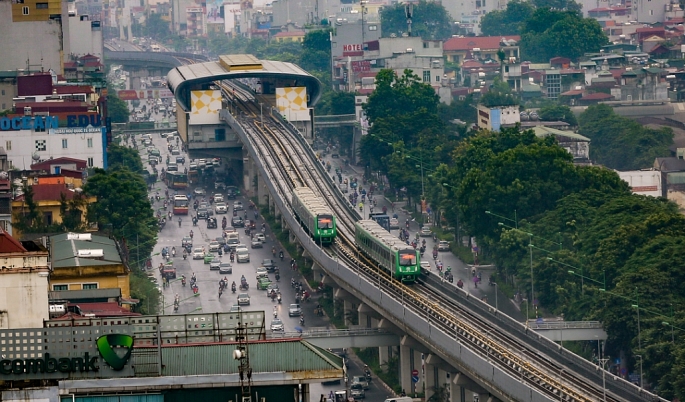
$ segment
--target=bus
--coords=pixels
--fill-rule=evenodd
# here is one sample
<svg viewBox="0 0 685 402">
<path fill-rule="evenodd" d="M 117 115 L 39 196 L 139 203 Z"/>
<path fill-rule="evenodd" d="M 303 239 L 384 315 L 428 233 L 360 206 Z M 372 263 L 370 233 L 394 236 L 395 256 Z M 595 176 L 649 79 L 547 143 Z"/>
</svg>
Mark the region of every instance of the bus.
<svg viewBox="0 0 685 402">
<path fill-rule="evenodd" d="M 173 211 L 174 215 L 188 215 L 189 209 L 189 203 L 188 199 L 186 195 L 174 195 Z"/>
<path fill-rule="evenodd" d="M 152 44 L 151 47 L 151 51 L 154 52 L 160 52 L 161 50 L 160 46 L 156 44 Z"/>
<path fill-rule="evenodd" d="M 185 173 L 178 171 L 168 171 L 166 174 L 165 180 L 168 187 L 172 189 L 176 189 L 180 190 L 188 188 L 188 177 Z"/>
</svg>

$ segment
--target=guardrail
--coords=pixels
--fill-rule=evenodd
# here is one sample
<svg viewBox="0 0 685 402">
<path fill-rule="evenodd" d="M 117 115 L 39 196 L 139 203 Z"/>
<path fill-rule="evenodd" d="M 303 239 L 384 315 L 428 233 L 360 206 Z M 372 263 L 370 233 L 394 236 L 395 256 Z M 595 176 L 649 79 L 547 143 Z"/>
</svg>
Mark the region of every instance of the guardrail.
<svg viewBox="0 0 685 402">
<path fill-rule="evenodd" d="M 315 116 L 315 123 L 328 123 L 345 122 L 356 121 L 356 114 L 347 114 L 343 115 L 331 115 Z"/>
<path fill-rule="evenodd" d="M 338 329 L 330 329 L 323 327 L 315 327 L 300 331 L 278 332 L 267 334 L 267 339 L 298 338 L 324 338 L 345 337 L 366 336 L 389 335 L 394 335 L 391 333 L 383 330 L 371 328 Z"/>
<path fill-rule="evenodd" d="M 528 320 L 528 327 L 534 330 L 547 330 L 570 329 L 603 329 L 602 323 L 598 321 L 548 321 L 539 322 L 535 320 Z"/>
</svg>

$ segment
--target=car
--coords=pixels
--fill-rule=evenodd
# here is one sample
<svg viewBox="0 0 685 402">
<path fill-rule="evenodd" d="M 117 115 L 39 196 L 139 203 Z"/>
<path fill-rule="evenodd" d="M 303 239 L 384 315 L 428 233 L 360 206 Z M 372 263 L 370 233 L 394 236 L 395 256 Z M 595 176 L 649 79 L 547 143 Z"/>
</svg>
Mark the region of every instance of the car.
<svg viewBox="0 0 685 402">
<path fill-rule="evenodd" d="M 250 305 L 250 296 L 246 293 L 240 293 L 237 298 L 237 302 L 238 306 L 243 305 Z"/>
<path fill-rule="evenodd" d="M 197 162 L 199 168 L 202 169 L 206 167 L 206 160 L 204 159 L 199 159 Z"/>
<path fill-rule="evenodd" d="M 214 201 L 215 203 L 220 202 L 224 202 L 224 196 L 222 194 L 218 194 L 218 193 L 213 196 L 214 197 Z"/>
<path fill-rule="evenodd" d="M 244 207 L 241 201 L 234 201 L 233 206 L 234 211 L 243 211 L 244 209 Z"/>
<path fill-rule="evenodd" d="M 450 250 L 450 246 L 448 241 L 439 241 L 438 246 L 438 251 L 448 251 Z"/>
<path fill-rule="evenodd" d="M 209 264 L 213 259 L 214 261 L 215 256 L 211 253 L 206 253 L 203 258 L 204 261 L 202 262 L 205 264 Z"/>
<path fill-rule="evenodd" d="M 235 238 L 229 237 L 227 240 L 227 245 L 228 245 L 230 250 L 235 251 L 235 250 L 240 242 L 239 238 Z"/>
<path fill-rule="evenodd" d="M 356 383 L 358 384 L 352 384 L 350 387 L 350 394 L 355 400 L 360 399 L 365 399 L 365 392 L 363 387 L 362 384 Z"/>
<path fill-rule="evenodd" d="M 263 267 L 259 267 L 258 269 L 257 267 L 256 278 L 259 279 L 263 277 L 268 277 L 268 274 L 265 268 Z"/>
<path fill-rule="evenodd" d="M 364 376 L 355 376 L 353 377 L 352 378 L 352 384 L 361 384 L 364 390 L 368 390 L 369 388 L 369 383 Z"/>
<path fill-rule="evenodd" d="M 237 196 L 239 196 L 241 193 L 238 187 L 234 186 L 227 186 L 226 189 L 227 193 L 230 192 L 232 193 L 234 197 Z"/>
<path fill-rule="evenodd" d="M 219 273 L 222 274 L 232 274 L 232 265 L 228 262 L 221 262 L 221 263 L 219 267 Z"/>
<path fill-rule="evenodd" d="M 257 282 L 257 289 L 262 290 L 266 290 L 271 284 L 271 282 L 269 278 L 267 277 L 261 277 L 263 278 L 259 278 Z"/>
<path fill-rule="evenodd" d="M 266 241 L 265 235 L 262 233 L 256 233 L 253 237 L 253 239 L 257 240 L 263 243 Z"/>
<path fill-rule="evenodd" d="M 277 268 L 276 263 L 274 260 L 270 259 L 263 259 L 262 264 L 261 262 L 261 267 L 264 267 L 267 271 L 268 272 L 272 272 Z"/>
<path fill-rule="evenodd" d="M 192 254 L 192 258 L 195 260 L 204 258 L 204 252 L 202 248 L 200 247 L 196 247 L 198 248 L 194 248 Z"/>
<path fill-rule="evenodd" d="M 237 230 L 234 228 L 229 226 L 224 229 L 224 233 L 228 234 L 231 233 L 237 233 Z"/>
<path fill-rule="evenodd" d="M 256 248 L 263 248 L 263 244 L 260 240 L 254 239 L 251 242 L 251 246 L 253 249 Z"/>
<path fill-rule="evenodd" d="M 272 332 L 275 332 L 284 331 L 284 326 L 282 320 L 281 320 L 277 318 L 271 321 L 271 323 L 270 328 Z"/>
<path fill-rule="evenodd" d="M 196 170 L 198 169 L 198 165 L 195 163 L 191 163 L 189 166 L 189 170 Z"/>
<path fill-rule="evenodd" d="M 399 220 L 396 218 L 391 218 L 390 221 L 390 229 L 399 229 Z"/>
<path fill-rule="evenodd" d="M 177 156 L 176 159 L 176 163 L 179 164 L 185 164 L 185 157 L 179 156 Z"/>
<path fill-rule="evenodd" d="M 423 272 L 427 274 L 431 271 L 431 266 L 429 262 L 427 261 L 421 261 L 420 264 L 422 271 Z"/>
<path fill-rule="evenodd" d="M 220 270 L 220 266 L 222 262 L 222 261 L 217 258 L 215 258 L 210 262 L 209 267 L 210 271 L 213 270 Z"/>
<path fill-rule="evenodd" d="M 179 171 L 178 168 L 179 167 L 175 164 L 171 164 L 173 165 L 169 165 L 167 169 L 167 172 L 175 172 Z"/>
<path fill-rule="evenodd" d="M 289 318 L 290 317 L 300 316 L 302 312 L 301 308 L 299 304 L 290 304 L 288 311 Z"/>
<path fill-rule="evenodd" d="M 220 181 L 216 181 L 214 184 L 215 191 L 216 190 L 225 190 L 226 188 L 226 184 Z"/>
<path fill-rule="evenodd" d="M 220 236 L 219 236 L 214 239 L 222 246 L 224 246 L 226 243 L 226 239 L 224 237 Z"/>
<path fill-rule="evenodd" d="M 186 247 L 184 246 L 189 245 L 192 247 L 192 238 L 188 236 L 184 236 L 182 240 L 182 247 Z"/>
<path fill-rule="evenodd" d="M 429 237 L 433 235 L 432 231 L 427 227 L 425 227 L 420 230 L 419 235 L 422 237 Z"/>
<path fill-rule="evenodd" d="M 200 219 L 206 219 L 209 217 L 208 210 L 205 208 L 198 208 L 197 211 L 197 218 Z"/>
<path fill-rule="evenodd" d="M 221 246 L 216 240 L 214 240 L 209 243 L 209 251 L 212 252 L 218 251 Z"/>
<path fill-rule="evenodd" d="M 172 148 L 171 153 L 171 155 L 175 156 L 180 155 L 180 150 L 177 148 Z"/>
<path fill-rule="evenodd" d="M 231 220 L 231 226 L 236 227 L 243 227 L 245 226 L 245 222 L 242 217 L 238 216 L 234 216 Z"/>
<path fill-rule="evenodd" d="M 226 214 L 228 210 L 227 205 L 223 202 L 217 202 L 219 203 L 215 203 L 215 210 L 216 214 Z"/>
<path fill-rule="evenodd" d="M 195 188 L 193 192 L 194 195 L 197 196 L 205 196 L 206 194 L 205 190 L 202 188 Z M 191 165 L 192 167 L 192 164 Z"/>
<path fill-rule="evenodd" d="M 246 263 L 250 262 L 250 258 L 249 254 L 248 249 L 245 248 L 241 248 L 236 250 L 236 258 L 238 263 Z"/>
<path fill-rule="evenodd" d="M 217 219 L 213 217 L 208 217 L 207 220 L 207 229 L 216 229 L 218 226 Z"/>
<path fill-rule="evenodd" d="M 205 201 L 203 201 L 199 203 L 198 208 L 201 209 L 209 209 L 209 204 Z"/>
<path fill-rule="evenodd" d="M 233 304 L 235 305 L 232 305 L 229 311 L 231 313 L 237 313 L 242 311 L 241 306 L 237 304 Z"/>
</svg>

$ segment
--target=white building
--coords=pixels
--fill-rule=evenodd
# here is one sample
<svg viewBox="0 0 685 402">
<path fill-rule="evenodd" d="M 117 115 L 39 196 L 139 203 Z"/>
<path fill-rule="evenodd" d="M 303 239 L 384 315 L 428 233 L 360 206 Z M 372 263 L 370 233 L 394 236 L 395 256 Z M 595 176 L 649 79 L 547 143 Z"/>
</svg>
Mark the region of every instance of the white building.
<svg viewBox="0 0 685 402">
<path fill-rule="evenodd" d="M 37 131 L 30 129 L 0 131 L 0 145 L 6 150 L 10 167 L 22 170 L 28 170 L 33 163 L 53 158 L 66 157 L 86 160 L 88 167 L 106 168 L 105 160 L 106 148 L 106 132 L 104 127 L 88 128 L 74 128 L 51 128 L 46 131 Z"/>
<path fill-rule="evenodd" d="M 41 246 L 32 242 L 29 251 L 24 245 L 28 245 L 27 241 L 23 244 L 15 239 L 6 232 L 0 228 L 0 264 L 2 268 L 0 272 L 0 329 L 33 328 L 39 328 L 43 326 L 43 321 L 49 319 L 48 291 L 49 287 L 48 281 L 49 273 L 48 251 Z"/>
<path fill-rule="evenodd" d="M 643 195 L 658 197 L 662 196 L 662 185 L 661 172 L 657 170 L 640 170 L 636 171 L 622 171 L 617 172 L 620 178 L 629 184 L 633 193 Z"/>
<path fill-rule="evenodd" d="M 499 131 L 501 127 L 509 127 L 515 125 L 516 123 L 520 123 L 520 114 L 518 105 L 508 106 L 498 106 L 490 107 L 480 104 L 477 107 L 478 119 L 477 124 L 479 128 L 495 131 Z"/>
</svg>

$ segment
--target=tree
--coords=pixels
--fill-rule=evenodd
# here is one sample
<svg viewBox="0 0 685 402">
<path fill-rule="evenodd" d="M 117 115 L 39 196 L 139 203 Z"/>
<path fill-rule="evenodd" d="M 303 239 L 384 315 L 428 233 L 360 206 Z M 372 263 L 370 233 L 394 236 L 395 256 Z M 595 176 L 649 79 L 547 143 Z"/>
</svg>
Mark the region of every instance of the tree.
<svg viewBox="0 0 685 402">
<path fill-rule="evenodd" d="M 122 100 L 115 95 L 116 91 L 110 88 L 108 91 L 107 102 L 107 109 L 109 117 L 113 123 L 125 123 L 129 121 L 129 117 L 130 113 L 126 102 Z"/>
<path fill-rule="evenodd" d="M 145 169 L 144 168 L 139 154 L 135 148 L 132 148 L 115 144 L 110 144 L 107 148 L 107 154 L 109 169 L 114 170 L 125 167 L 133 172 L 142 174 Z"/>
<path fill-rule="evenodd" d="M 578 124 L 577 120 L 575 116 L 571 110 L 569 106 L 565 105 L 554 104 L 550 104 L 542 107 L 539 111 L 539 116 L 541 120 L 546 121 L 563 121 L 567 123 L 572 126 L 577 126 Z"/>
<path fill-rule="evenodd" d="M 421 0 L 413 5 L 412 36 L 422 37 L 425 40 L 443 40 L 452 36 L 452 20 L 443 6 L 437 2 L 428 2 L 425 0 Z M 393 34 L 400 36 L 408 31 L 407 21 L 404 3 L 397 3 L 395 5 L 384 7 L 380 14 L 382 32 L 384 37 L 389 37 Z"/>
<path fill-rule="evenodd" d="M 533 0 L 532 2 L 535 8 L 549 8 L 553 10 L 568 11 L 579 13 L 582 11 L 582 5 L 574 0 Z"/>
<path fill-rule="evenodd" d="M 145 23 L 145 28 L 146 36 L 150 37 L 154 39 L 159 42 L 165 43 L 172 35 L 169 22 L 162 19 L 162 14 L 156 13 L 149 13 L 147 19 Z"/>
<path fill-rule="evenodd" d="M 480 103 L 488 107 L 518 105 L 520 101 L 517 96 L 513 94 L 508 84 L 500 79 L 499 76 L 494 79 L 493 85 L 488 88 L 488 92 L 481 97 Z"/>
<path fill-rule="evenodd" d="M 655 158 L 669 155 L 669 149 L 673 140 L 673 131 L 667 127 L 656 129 L 645 127 L 631 119 L 617 115 L 611 107 L 604 104 L 591 106 L 579 116 L 579 132 L 592 140 L 592 146 L 590 150 L 590 156 L 594 160 L 613 169 L 622 170 L 631 170 L 645 168 L 651 166 Z"/>
<path fill-rule="evenodd" d="M 520 27 L 523 22 L 532 16 L 534 9 L 530 2 L 524 1 L 516 0 L 508 3 L 505 10 L 498 10 L 492 11 L 483 16 L 480 23 L 482 32 L 484 36 L 494 36 L 517 35 L 520 33 Z"/>
<path fill-rule="evenodd" d="M 529 19 L 522 24 L 520 45 L 522 54 L 534 61 L 545 62 L 554 57 L 561 56 L 575 60 L 589 52 L 596 52 L 604 45 L 608 43 L 608 38 L 597 21 L 590 18 L 583 18 L 577 11 L 553 11 L 548 8 L 538 8 Z"/>
</svg>

